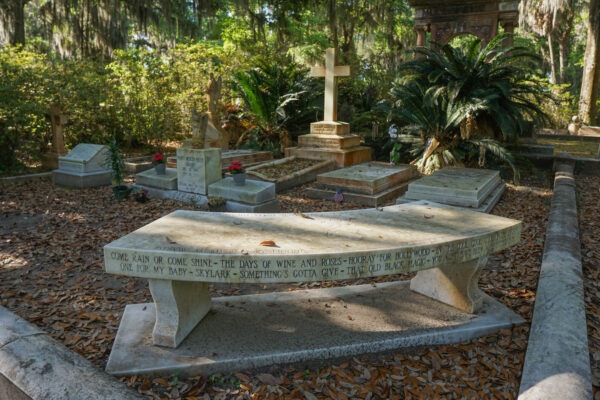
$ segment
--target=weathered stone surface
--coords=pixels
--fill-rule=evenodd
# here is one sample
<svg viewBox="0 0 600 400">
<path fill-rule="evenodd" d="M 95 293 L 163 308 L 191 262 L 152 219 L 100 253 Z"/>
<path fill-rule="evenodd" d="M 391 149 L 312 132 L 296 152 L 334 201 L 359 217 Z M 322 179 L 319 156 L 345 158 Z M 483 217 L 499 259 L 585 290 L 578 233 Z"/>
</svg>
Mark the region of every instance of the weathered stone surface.
<svg viewBox="0 0 600 400">
<path fill-rule="evenodd" d="M 254 204 L 249 204 L 228 200 L 225 206 L 227 212 L 240 213 L 279 213 L 281 210 L 279 200 L 275 199 L 264 203 Z"/>
<path fill-rule="evenodd" d="M 386 163 L 376 162 L 369 162 L 322 174 L 317 177 L 317 184 L 321 187 L 332 189 L 342 188 L 345 191 L 373 195 L 399 185 L 415 177 L 418 173 L 415 166 L 407 165 L 392 166 Z"/>
<path fill-rule="evenodd" d="M 581 245 L 579 237 L 575 183 L 572 165 L 558 164 L 556 173 L 552 203 L 546 234 L 544 251 L 531 328 L 518 399 L 524 400 L 569 399 L 592 399 L 592 388 L 582 273 L 581 254 Z"/>
<path fill-rule="evenodd" d="M 189 333 L 206 314 L 209 310 L 211 301 L 208 291 L 208 284 L 204 282 L 190 282 L 154 279 L 150 279 L 149 284 L 151 293 L 155 301 L 156 317 L 156 322 L 152 333 L 153 343 L 157 345 L 176 348 Z"/>
<path fill-rule="evenodd" d="M 177 170 L 173 169 L 167 168 L 165 174 L 161 175 L 157 174 L 153 167 L 147 170 L 140 173 L 136 174 L 136 184 L 141 185 L 146 187 L 150 187 L 167 190 L 175 190 L 178 188 L 177 181 Z"/>
<path fill-rule="evenodd" d="M 246 149 L 239 149 L 237 150 L 221 150 L 221 161 L 222 169 L 226 169 L 229 164 L 234 161 L 238 161 L 247 167 L 266 161 L 273 160 L 273 153 L 269 151 L 261 151 Z M 167 166 L 170 168 L 177 168 L 177 157 L 169 157 L 167 160 Z"/>
<path fill-rule="evenodd" d="M 62 171 L 68 171 L 82 173 L 97 172 L 109 169 L 109 165 L 107 161 L 108 153 L 108 146 L 96 144 L 80 143 L 74 148 L 67 155 L 58 157 L 58 169 Z"/>
<path fill-rule="evenodd" d="M 298 143 L 299 147 L 304 147 L 340 149 L 350 149 L 361 145 L 361 137 L 357 135 L 335 135 L 313 134 L 303 135 L 298 137 Z"/>
<path fill-rule="evenodd" d="M 310 123 L 310 133 L 317 135 L 348 135 L 350 132 L 350 126 L 348 123 L 335 121 L 322 121 L 318 122 Z"/>
<path fill-rule="evenodd" d="M 220 282 L 283 282 L 316 281 L 386 275 L 414 271 L 473 260 L 508 247 L 519 241 L 521 228 L 519 221 L 426 202 L 415 202 L 409 204 L 376 209 L 306 214 L 311 218 L 304 218 L 295 214 L 260 215 L 254 214 L 226 214 L 178 210 L 104 246 L 106 272 L 132 276 L 161 279 Z M 265 241 L 274 241 L 274 246 L 260 245 Z"/>
<path fill-rule="evenodd" d="M 411 200 L 426 200 L 439 202 L 445 204 L 466 207 L 480 207 L 482 203 L 496 188 L 501 182 L 498 171 L 480 169 L 462 168 L 444 168 L 428 176 L 421 178 L 410 184 L 404 198 Z"/>
<path fill-rule="evenodd" d="M 83 357 L 67 349 L 32 325 L 0 306 L 0 394 L 9 393 L 11 397 L 2 397 L 10 400 L 23 398 L 57 400 L 70 399 L 125 400 L 143 398 L 123 384 L 99 370 Z"/>
<path fill-rule="evenodd" d="M 335 161 L 337 167 L 341 168 L 369 161 L 371 160 L 371 149 L 368 147 L 359 147 L 344 149 L 333 149 L 309 147 L 300 147 L 286 148 L 285 153 L 286 157 L 294 156 L 301 159 L 322 160 L 331 160 Z"/>
<path fill-rule="evenodd" d="M 485 198 L 479 207 L 466 207 L 469 209 L 475 211 L 486 213 L 490 213 L 499 201 L 503 194 L 506 188 L 506 183 L 501 183 Z M 410 203 L 416 200 L 408 199 L 404 196 L 397 198 L 396 204 L 403 204 Z"/>
<path fill-rule="evenodd" d="M 266 176 L 261 173 L 261 168 L 275 166 L 280 166 L 283 164 L 296 162 L 297 157 L 286 157 L 272 162 L 264 163 L 246 169 L 247 175 L 253 179 L 257 179 L 262 181 L 274 183 L 276 192 L 280 192 L 315 180 L 317 176 L 321 173 L 330 171 L 335 168 L 335 161 L 329 160 L 320 162 L 315 165 L 282 177 L 276 179 Z"/>
<path fill-rule="evenodd" d="M 373 195 L 349 192 L 343 192 L 344 201 L 375 207 L 386 204 L 403 195 L 407 190 L 409 182 L 407 182 Z M 333 201 L 337 190 L 329 189 L 323 189 L 316 187 L 308 187 L 305 192 L 308 198 L 319 199 Z M 405 202 L 399 203 L 396 204 L 404 204 L 413 200 Z"/>
<path fill-rule="evenodd" d="M 459 309 L 468 313 L 476 313 L 480 311 L 482 304 L 483 292 L 479 289 L 478 284 L 479 277 L 481 270 L 485 265 L 487 261 L 487 256 L 479 259 L 458 264 L 446 265 L 436 268 L 419 271 L 416 276 L 411 281 L 410 288 L 414 291 L 422 294 Z"/>
<path fill-rule="evenodd" d="M 108 170 L 84 173 L 81 172 L 69 171 L 59 169 L 52 171 L 52 177 L 53 181 L 56 185 L 77 187 L 82 188 L 110 185 L 112 181 L 112 170 Z"/>
<path fill-rule="evenodd" d="M 247 179 L 244 186 L 236 186 L 232 177 L 227 177 L 210 185 L 208 189 L 208 196 L 221 197 L 228 200 L 254 205 L 271 201 L 275 199 L 275 184 L 273 183 Z"/>
<path fill-rule="evenodd" d="M 333 288 L 214 298 L 210 312 L 177 350 L 152 346 L 152 331 L 155 313 L 153 304 L 127 305 L 107 366 L 107 372 L 116 375 L 167 375 L 179 370 L 182 376 L 206 375 L 251 369 L 271 365 L 314 360 L 315 368 L 325 359 L 394 350 L 403 347 L 437 345 L 461 342 L 524 322 L 521 318 L 492 298 L 484 294 L 481 313 L 475 316 L 445 305 L 409 290 L 409 282 L 382 283 Z"/>
<path fill-rule="evenodd" d="M 206 195 L 208 191 L 208 186 L 222 178 L 221 166 L 220 149 L 216 148 L 203 149 L 183 148 L 178 148 L 176 151 L 178 159 L 177 177 L 178 191 L 187 192 Z"/>
</svg>

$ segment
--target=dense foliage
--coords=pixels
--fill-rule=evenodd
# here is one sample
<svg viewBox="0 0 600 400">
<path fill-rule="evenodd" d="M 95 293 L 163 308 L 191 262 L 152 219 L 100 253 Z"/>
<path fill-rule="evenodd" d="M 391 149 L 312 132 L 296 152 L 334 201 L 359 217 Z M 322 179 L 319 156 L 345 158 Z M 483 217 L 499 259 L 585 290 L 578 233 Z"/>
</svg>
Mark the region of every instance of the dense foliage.
<svg viewBox="0 0 600 400">
<path fill-rule="evenodd" d="M 576 0 L 522 0 L 520 11 L 522 18 L 514 52 L 541 54 L 542 64 L 521 63 L 507 55 L 495 54 L 493 63 L 482 62 L 479 51 L 458 48 L 470 41 L 461 37 L 454 40 L 457 49 L 445 48 L 440 56 L 423 49 L 426 62 L 404 63 L 413 57 L 409 51 L 414 45 L 413 12 L 407 0 L 329 0 L 325 1 L 191 0 L 0 0 L 0 146 L 8 150 L 0 160 L 1 171 L 36 162 L 49 147 L 50 135 L 49 106 L 59 103 L 69 118 L 65 131 L 68 149 L 78 142 L 107 143 L 113 135 L 126 150 L 147 146 L 156 148 L 169 141 L 179 139 L 190 133 L 190 108 L 208 111 L 206 92 L 212 76 L 223 81 L 216 114 L 232 145 L 278 150 L 290 145 L 321 113 L 323 80 L 306 78 L 309 66 L 323 63 L 324 50 L 330 46 L 340 49 L 340 64 L 351 65 L 353 76 L 339 81 L 339 119 L 350 122 L 355 132 L 387 131 L 390 122 L 406 126 L 410 120 L 386 122 L 386 113 L 375 105 L 382 100 L 396 101 L 392 88 L 394 80 L 410 66 L 414 74 L 435 76 L 431 84 L 448 92 L 449 99 L 459 91 L 452 104 L 459 104 L 462 99 L 487 97 L 481 93 L 498 89 L 495 100 L 488 97 L 474 122 L 471 115 L 459 128 L 493 131 L 495 139 L 516 137 L 529 129 L 530 122 L 539 119 L 538 106 L 551 117 L 545 126 L 565 128 L 572 115 L 576 115 L 588 20 L 587 3 Z M 386 159 L 394 146 L 384 135 L 367 138 L 378 158 Z M 512 65 L 495 68 L 491 63 Z M 426 93 L 429 84 L 419 83 Z M 515 71 L 519 78 L 509 79 Z"/>
<path fill-rule="evenodd" d="M 392 102 L 388 105 L 389 119 L 403 126 L 402 131 L 416 138 L 400 136 L 399 141 L 411 147 L 410 152 L 416 159 L 419 169 L 424 172 L 429 172 L 447 165 L 454 165 L 477 161 L 480 166 L 485 166 L 487 154 L 507 162 L 515 169 L 512 158 L 500 142 L 515 141 L 517 137 L 531 129 L 531 123 L 546 119 L 545 115 L 538 105 L 541 99 L 548 97 L 536 80 L 530 79 L 531 63 L 537 59 L 527 48 L 520 46 L 503 47 L 503 42 L 509 37 L 500 35 L 483 48 L 479 39 L 472 40 L 464 48 L 447 45 L 439 51 L 427 49 L 416 49 L 420 57 L 401 66 L 401 77 L 395 84 L 391 92 Z"/>
</svg>

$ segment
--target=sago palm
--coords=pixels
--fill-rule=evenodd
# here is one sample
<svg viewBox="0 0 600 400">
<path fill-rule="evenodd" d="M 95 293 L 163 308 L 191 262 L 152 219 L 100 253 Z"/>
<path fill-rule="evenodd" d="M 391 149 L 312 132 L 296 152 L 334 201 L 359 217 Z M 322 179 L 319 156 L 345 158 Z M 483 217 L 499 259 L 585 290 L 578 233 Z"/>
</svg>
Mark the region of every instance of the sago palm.
<svg viewBox="0 0 600 400">
<path fill-rule="evenodd" d="M 515 46 L 503 47 L 504 42 L 510 35 L 499 35 L 483 48 L 480 39 L 473 40 L 464 48 L 445 45 L 439 51 L 423 48 L 414 50 L 423 57 L 405 63 L 401 67 L 401 74 L 405 81 L 416 81 L 440 95 L 444 94 L 458 102 L 469 102 L 475 99 L 486 99 L 486 109 L 477 113 L 463 123 L 463 136 L 469 137 L 474 134 L 489 136 L 506 141 L 513 141 L 530 127 L 529 121 L 537 122 L 545 120 L 546 116 L 538 105 L 540 100 L 549 96 L 530 76 L 540 58 L 524 46 Z"/>
</svg>

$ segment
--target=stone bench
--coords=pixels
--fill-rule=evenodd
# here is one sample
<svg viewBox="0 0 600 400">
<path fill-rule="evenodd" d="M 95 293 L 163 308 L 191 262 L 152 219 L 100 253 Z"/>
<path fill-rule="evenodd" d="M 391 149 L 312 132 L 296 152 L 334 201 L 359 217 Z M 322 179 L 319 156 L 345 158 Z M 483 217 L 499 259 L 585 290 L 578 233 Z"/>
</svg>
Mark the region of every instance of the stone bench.
<svg viewBox="0 0 600 400">
<path fill-rule="evenodd" d="M 209 282 L 244 283 L 307 282 L 373 277 L 419 271 L 409 286 L 413 290 L 469 313 L 476 313 L 480 305 L 480 290 L 477 284 L 480 271 L 490 254 L 504 249 L 519 242 L 522 224 L 518 221 L 424 201 L 375 209 L 303 214 L 235 214 L 188 211 L 175 211 L 105 246 L 104 251 L 106 271 L 115 274 L 147 278 L 156 307 L 156 320 L 151 339 L 155 345 L 177 347 L 210 310 Z"/>
</svg>

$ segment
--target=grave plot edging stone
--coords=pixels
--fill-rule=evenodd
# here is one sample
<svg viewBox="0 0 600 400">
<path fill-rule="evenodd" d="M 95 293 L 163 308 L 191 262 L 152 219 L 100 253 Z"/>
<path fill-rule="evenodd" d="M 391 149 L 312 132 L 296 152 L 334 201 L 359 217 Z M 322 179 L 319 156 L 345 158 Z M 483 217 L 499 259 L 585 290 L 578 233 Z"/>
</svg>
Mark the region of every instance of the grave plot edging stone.
<svg viewBox="0 0 600 400">
<path fill-rule="evenodd" d="M 116 400 L 143 399 L 144 398 L 114 378 L 93 366 L 89 361 L 60 344 L 33 325 L 0 306 L 0 398 L 43 400 L 81 399 Z"/>
<path fill-rule="evenodd" d="M 518 400 L 592 399 L 591 374 L 586 323 L 580 242 L 578 226 L 574 173 L 574 163 L 557 163 L 553 197 L 550 213 L 531 329 Z"/>
</svg>

